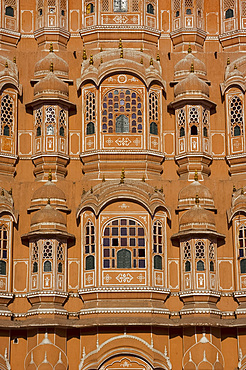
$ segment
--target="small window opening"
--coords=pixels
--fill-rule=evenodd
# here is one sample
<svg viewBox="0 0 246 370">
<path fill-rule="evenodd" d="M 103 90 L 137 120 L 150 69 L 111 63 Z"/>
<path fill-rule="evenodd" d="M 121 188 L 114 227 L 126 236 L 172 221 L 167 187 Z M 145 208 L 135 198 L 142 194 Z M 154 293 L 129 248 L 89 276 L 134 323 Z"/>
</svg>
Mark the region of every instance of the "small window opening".
<svg viewBox="0 0 246 370">
<path fill-rule="evenodd" d="M 234 13 L 233 9 L 227 9 L 227 11 L 225 13 L 225 19 L 233 18 L 234 17 Z"/>
<path fill-rule="evenodd" d="M 180 137 L 184 137 L 185 135 L 185 131 L 184 127 L 181 127 L 180 130 Z"/>
<path fill-rule="evenodd" d="M 41 136 L 41 127 L 37 127 L 36 134 L 37 138 L 39 136 Z"/>
<path fill-rule="evenodd" d="M 86 127 L 86 135 L 90 135 L 95 133 L 95 126 L 93 122 L 89 122 Z"/>
<path fill-rule="evenodd" d="M 51 262 L 49 261 L 45 261 L 44 264 L 44 272 L 51 272 L 52 270 Z"/>
<path fill-rule="evenodd" d="M 33 264 L 33 273 L 37 273 L 38 271 L 38 264 L 39 263 L 35 262 Z"/>
<path fill-rule="evenodd" d="M 7 6 L 5 9 L 5 15 L 9 16 L 14 17 L 14 10 L 11 6 Z"/>
<path fill-rule="evenodd" d="M 240 136 L 241 134 L 241 129 L 237 124 L 234 128 L 234 136 Z"/>
<path fill-rule="evenodd" d="M 162 257 L 158 255 L 157 255 L 155 256 L 154 257 L 154 269 L 157 269 L 162 270 Z"/>
<path fill-rule="evenodd" d="M 4 126 L 3 135 L 6 136 L 10 136 L 10 130 L 8 125 L 6 125 Z"/>
<path fill-rule="evenodd" d="M 43 12 L 43 10 L 41 9 L 38 10 L 38 15 L 41 16 L 42 16 Z"/>
<path fill-rule="evenodd" d="M 207 127 L 204 127 L 203 130 L 203 135 L 204 137 L 208 137 L 208 132 Z"/>
<path fill-rule="evenodd" d="M 153 5 L 149 3 L 147 6 L 147 13 L 150 14 L 154 14 L 154 9 Z"/>
<path fill-rule="evenodd" d="M 198 133 L 197 126 L 193 125 L 191 128 L 191 135 L 198 135 Z"/>
<path fill-rule="evenodd" d="M 188 8 L 187 10 L 186 8 L 186 13 L 187 15 L 191 15 L 192 13 L 190 8 Z"/>
<path fill-rule="evenodd" d="M 62 264 L 60 261 L 58 264 L 58 273 L 62 273 L 63 267 L 62 269 Z"/>
<path fill-rule="evenodd" d="M 180 15 L 180 11 L 178 11 L 180 10 L 176 11 L 176 17 L 179 17 Z"/>
<path fill-rule="evenodd" d="M 204 271 L 205 269 L 204 262 L 200 260 L 197 262 L 197 271 Z"/>
<path fill-rule="evenodd" d="M 190 261 L 186 261 L 185 264 L 185 272 L 190 272 L 191 270 L 191 265 Z"/>
</svg>

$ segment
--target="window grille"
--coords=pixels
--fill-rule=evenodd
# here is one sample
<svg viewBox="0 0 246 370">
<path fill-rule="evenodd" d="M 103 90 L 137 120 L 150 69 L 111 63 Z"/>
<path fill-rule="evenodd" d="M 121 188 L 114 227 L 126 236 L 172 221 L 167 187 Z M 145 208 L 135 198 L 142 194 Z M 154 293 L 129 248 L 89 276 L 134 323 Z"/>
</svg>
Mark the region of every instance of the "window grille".
<svg viewBox="0 0 246 370">
<path fill-rule="evenodd" d="M 4 95 L 1 100 L 1 129 L 2 135 L 8 136 L 12 136 L 13 127 L 14 121 L 14 103 L 12 98 L 8 95 Z"/>
</svg>

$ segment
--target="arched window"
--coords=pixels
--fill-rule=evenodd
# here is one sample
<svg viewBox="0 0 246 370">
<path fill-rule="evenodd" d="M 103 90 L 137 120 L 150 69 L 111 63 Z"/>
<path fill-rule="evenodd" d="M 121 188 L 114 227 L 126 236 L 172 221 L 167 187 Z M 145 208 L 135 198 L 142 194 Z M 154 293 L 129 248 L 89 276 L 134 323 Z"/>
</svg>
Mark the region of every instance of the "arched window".
<svg viewBox="0 0 246 370">
<path fill-rule="evenodd" d="M 129 117 L 123 114 L 116 117 L 116 133 L 129 133 Z"/>
<path fill-rule="evenodd" d="M 44 272 L 51 272 L 52 270 L 52 266 L 51 262 L 47 260 L 47 261 L 44 262 L 44 268 L 43 266 Z"/>
<path fill-rule="evenodd" d="M 5 136 L 10 136 L 10 131 L 9 126 L 5 125 L 4 127 L 3 134 Z"/>
<path fill-rule="evenodd" d="M 54 126 L 52 125 L 48 125 L 46 130 L 46 134 L 49 135 L 47 136 L 54 135 Z"/>
<path fill-rule="evenodd" d="M 35 262 L 33 264 L 33 273 L 37 273 L 38 271 L 38 264 L 39 263 Z"/>
<path fill-rule="evenodd" d="M 180 137 L 184 137 L 185 135 L 185 131 L 184 127 L 181 127 L 180 130 Z"/>
<path fill-rule="evenodd" d="M 177 11 L 176 12 L 175 16 L 178 17 L 180 16 L 180 11 L 179 10 Z"/>
<path fill-rule="evenodd" d="M 107 224 L 103 232 L 103 238 L 102 242 L 103 246 L 103 268 L 131 268 L 145 268 L 146 249 L 145 240 L 145 232 L 143 226 L 138 222 L 132 219 L 125 218 L 121 218 L 112 221 Z"/>
<path fill-rule="evenodd" d="M 155 122 L 151 122 L 150 127 L 150 134 L 157 135 L 158 135 L 158 127 L 156 123 Z"/>
<path fill-rule="evenodd" d="M 86 126 L 86 135 L 90 135 L 95 133 L 95 126 L 93 122 L 89 122 Z"/>
<path fill-rule="evenodd" d="M 88 255 L 90 256 L 86 256 L 85 263 L 85 270 L 94 270 L 95 266 L 95 260 L 93 255 Z"/>
<path fill-rule="evenodd" d="M 205 270 L 205 266 L 203 261 L 201 260 L 200 259 L 197 263 L 197 271 L 204 271 Z"/>
<path fill-rule="evenodd" d="M 198 135 L 198 132 L 197 127 L 198 126 L 194 125 L 192 126 L 191 127 L 191 135 Z"/>
<path fill-rule="evenodd" d="M 142 111 L 143 107 L 141 95 L 133 90 L 123 88 L 119 89 L 109 90 L 102 98 L 102 110 L 103 114 L 102 125 L 102 131 L 105 132 L 128 133 L 138 133 L 142 132 L 142 125 L 138 127 L 137 122 L 142 124 Z"/>
<path fill-rule="evenodd" d="M 196 265 L 197 271 L 204 271 L 205 267 L 205 245 L 203 241 L 199 240 L 195 243 L 195 251 Z"/>
<path fill-rule="evenodd" d="M 65 133 L 64 132 L 64 128 L 62 125 L 59 130 L 59 135 L 63 137 L 64 137 Z"/>
<path fill-rule="evenodd" d="M 2 135 L 6 136 L 10 136 L 12 135 L 14 120 L 14 102 L 12 98 L 7 94 L 8 95 L 4 95 L 1 100 L 1 127 Z"/>
<path fill-rule="evenodd" d="M 246 259 L 242 259 L 240 262 L 240 273 L 246 273 Z"/>
<path fill-rule="evenodd" d="M 61 262 L 59 262 L 58 265 L 58 273 L 62 273 L 63 271 L 63 266 Z"/>
<path fill-rule="evenodd" d="M 36 131 L 36 135 L 37 137 L 41 136 L 41 127 L 39 127 L 41 126 L 37 127 Z"/>
<path fill-rule="evenodd" d="M 66 113 L 64 109 L 61 109 L 59 112 L 59 135 L 63 137 L 65 136 L 66 119 Z"/>
<path fill-rule="evenodd" d="M 7 6 L 5 9 L 5 15 L 12 17 L 14 17 L 14 10 L 11 6 Z"/>
<path fill-rule="evenodd" d="M 239 254 L 238 257 L 240 261 L 240 273 L 246 273 L 246 226 L 244 225 L 240 226 L 238 236 L 239 251 L 238 249 Z"/>
<path fill-rule="evenodd" d="M 43 15 L 43 12 L 42 8 L 38 10 L 38 15 L 41 16 Z"/>
<path fill-rule="evenodd" d="M 208 137 L 208 132 L 207 127 L 203 127 L 203 135 L 204 137 Z"/>
<path fill-rule="evenodd" d="M 225 13 L 225 19 L 233 18 L 234 17 L 234 13 L 233 9 L 227 9 Z"/>
<path fill-rule="evenodd" d="M 191 270 L 191 264 L 189 260 L 186 260 L 185 263 L 185 272 L 190 272 Z"/>
<path fill-rule="evenodd" d="M 155 255 L 154 258 L 154 269 L 162 270 L 162 257 L 158 255 Z"/>
<path fill-rule="evenodd" d="M 242 100 L 239 96 L 235 95 L 230 98 L 230 104 L 229 111 L 230 117 L 231 131 L 231 135 L 234 136 L 241 136 L 243 133 L 243 104 Z"/>
<path fill-rule="evenodd" d="M 7 228 L 3 225 L 1 226 L 0 227 L 0 260 L 3 259 L 8 259 L 8 233 Z"/>
<path fill-rule="evenodd" d="M 0 275 L 6 275 L 6 262 L 1 260 L 0 261 Z"/>
<path fill-rule="evenodd" d="M 114 12 L 126 12 L 128 8 L 128 3 L 127 5 L 128 1 L 126 0 L 113 0 L 113 8 Z"/>
<path fill-rule="evenodd" d="M 87 3 L 86 10 L 86 14 L 89 14 L 94 13 L 94 7 L 93 3 L 89 3 L 88 5 Z"/>
<path fill-rule="evenodd" d="M 148 4 L 147 5 L 147 13 L 150 14 L 154 14 L 154 6 L 150 3 Z"/>
<path fill-rule="evenodd" d="M 234 127 L 234 136 L 240 136 L 241 134 L 241 130 L 239 126 L 237 125 L 235 126 Z"/>
<path fill-rule="evenodd" d="M 212 261 L 210 261 L 210 271 L 213 272 L 214 272 L 214 262 Z"/>
<path fill-rule="evenodd" d="M 131 251 L 130 251 L 127 249 L 122 249 L 117 252 L 117 268 L 121 268 L 125 269 L 126 268 L 130 269 L 132 264 L 131 263 Z"/>
</svg>

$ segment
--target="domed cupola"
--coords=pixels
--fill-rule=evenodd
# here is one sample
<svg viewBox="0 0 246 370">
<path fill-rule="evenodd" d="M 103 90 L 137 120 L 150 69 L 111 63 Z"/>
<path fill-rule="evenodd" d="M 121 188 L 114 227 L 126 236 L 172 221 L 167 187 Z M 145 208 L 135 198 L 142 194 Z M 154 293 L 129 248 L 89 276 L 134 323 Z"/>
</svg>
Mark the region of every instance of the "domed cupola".
<svg viewBox="0 0 246 370">
<path fill-rule="evenodd" d="M 22 235 L 22 241 L 29 246 L 30 260 L 31 262 L 28 298 L 32 306 L 28 311 L 28 315 L 41 315 L 45 312 L 52 315 L 67 315 L 67 311 L 62 307 L 68 295 L 67 290 L 67 249 L 74 241 L 74 236 L 67 232 L 67 226 L 66 217 L 57 209 L 52 206 L 49 199 L 47 204 L 43 207 L 44 197 L 48 195 L 60 197 L 64 204 L 65 198 L 63 192 L 49 184 L 43 186 L 37 204 L 32 207 L 30 211 L 37 211 L 31 216 L 30 231 L 26 234 Z M 59 200 L 53 198 L 53 203 L 59 207 Z M 37 192 L 33 195 L 37 198 Z"/>
<path fill-rule="evenodd" d="M 202 62 L 191 53 L 190 47 L 188 53 L 183 59 L 176 64 L 175 69 L 175 80 L 171 83 L 174 87 L 174 101 L 169 104 L 168 109 L 171 114 L 175 114 L 176 130 L 176 162 L 179 166 L 178 173 L 183 179 L 191 180 L 194 174 L 196 168 L 200 180 L 205 176 L 210 175 L 210 165 L 212 161 L 211 139 L 210 130 L 210 115 L 215 112 L 215 104 L 209 98 L 209 87 L 210 83 L 206 78 L 206 68 L 203 62 Z"/>
<path fill-rule="evenodd" d="M 208 85 L 195 74 L 192 72 L 194 72 L 193 68 L 193 64 L 191 64 L 190 72 L 186 78 L 185 78 L 177 84 L 174 88 L 174 94 L 175 98 L 186 95 L 192 95 L 198 97 L 198 96 L 202 97 L 208 97 L 209 95 L 209 89 Z"/>
<path fill-rule="evenodd" d="M 47 96 L 57 96 L 55 97 L 61 96 L 66 99 L 68 98 L 68 85 L 59 78 L 54 72 L 54 67 L 53 62 L 51 62 L 49 71 L 34 87 L 34 95 L 36 100 L 40 95 Z"/>
<path fill-rule="evenodd" d="M 178 62 L 174 67 L 174 74 L 175 80 L 182 79 L 190 73 L 191 64 L 192 65 L 194 66 L 194 74 L 203 79 L 206 77 L 207 73 L 206 65 L 200 60 L 193 55 L 191 51 L 191 48 L 189 46 L 188 53 L 185 57 Z"/>
<path fill-rule="evenodd" d="M 214 214 L 210 211 L 202 207 L 199 203 L 199 197 L 196 195 L 195 205 L 184 213 L 179 220 L 179 233 L 172 235 L 172 240 L 179 243 L 180 250 L 181 272 L 181 288 L 180 297 L 185 304 L 181 311 L 181 315 L 198 315 L 205 311 L 210 315 L 221 315 L 215 304 L 221 295 L 217 291 L 218 287 L 217 262 L 217 250 L 218 240 L 224 240 L 224 235 L 217 233 L 216 228 Z M 204 193 L 208 196 L 206 189 L 200 189 L 198 184 L 192 184 Z"/>
<path fill-rule="evenodd" d="M 35 78 L 41 78 L 45 76 L 50 70 L 50 66 L 52 63 L 54 70 L 54 74 L 59 77 L 64 79 L 68 79 L 69 69 L 68 63 L 65 61 L 55 53 L 53 51 L 53 46 L 51 43 L 50 48 L 50 52 L 43 58 L 37 62 L 35 66 L 34 73 Z"/>
<path fill-rule="evenodd" d="M 63 215 L 59 211 L 55 209 L 48 203 L 44 208 L 38 211 L 32 216 L 31 221 L 31 231 L 44 230 L 51 230 L 51 229 L 55 230 L 66 231 L 66 221 Z"/>
<path fill-rule="evenodd" d="M 196 199 L 197 203 L 197 204 L 181 216 L 179 224 L 180 228 L 180 232 L 183 231 L 194 230 L 192 231 L 199 230 L 216 230 L 215 223 L 214 215 L 209 211 L 201 207 L 198 203 L 198 195 Z"/>
<path fill-rule="evenodd" d="M 214 201 L 212 195 L 210 191 L 206 186 L 201 184 L 198 180 L 198 175 L 196 171 L 194 178 L 194 181 L 187 186 L 180 190 L 178 198 L 178 205 L 177 210 L 178 212 L 183 210 L 188 209 L 194 206 L 196 201 L 197 195 L 199 199 L 199 204 L 206 209 L 215 211 Z"/>
<path fill-rule="evenodd" d="M 48 181 L 42 186 L 37 189 L 33 194 L 31 201 L 31 205 L 28 211 L 31 212 L 38 210 L 46 206 L 49 199 L 49 201 L 51 206 L 55 208 L 60 211 L 66 212 L 66 213 L 70 212 L 70 211 L 67 206 L 66 201 L 66 197 L 64 193 L 52 180 L 52 175 L 50 171 L 48 178 Z"/>
<path fill-rule="evenodd" d="M 50 53 L 36 64 L 35 69 L 35 75 L 36 79 L 32 80 L 34 87 L 34 99 L 26 105 L 27 110 L 31 110 L 34 116 L 33 155 L 33 162 L 35 166 L 34 173 L 37 178 L 41 180 L 47 180 L 49 171 L 52 168 L 55 178 L 66 176 L 67 172 L 66 167 L 69 160 L 68 153 L 68 120 L 69 112 L 75 109 L 75 105 L 69 102 L 68 98 L 69 94 L 68 66 L 66 62 L 54 54 L 52 44 L 51 46 Z"/>
</svg>

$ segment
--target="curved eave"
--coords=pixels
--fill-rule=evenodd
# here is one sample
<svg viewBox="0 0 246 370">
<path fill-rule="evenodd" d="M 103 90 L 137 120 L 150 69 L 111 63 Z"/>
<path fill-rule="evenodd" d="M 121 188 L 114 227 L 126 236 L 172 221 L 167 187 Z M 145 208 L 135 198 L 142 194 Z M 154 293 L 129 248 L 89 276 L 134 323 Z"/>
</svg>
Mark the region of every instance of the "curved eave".
<svg viewBox="0 0 246 370">
<path fill-rule="evenodd" d="M 201 229 L 193 230 L 195 229 L 188 229 L 190 230 L 181 231 L 171 236 L 171 240 L 176 241 L 174 240 L 178 240 L 181 238 L 186 236 L 197 235 L 204 235 L 213 236 L 217 238 L 218 239 L 224 240 L 225 239 L 225 235 L 218 233 L 217 232 L 213 230 Z"/>
<path fill-rule="evenodd" d="M 236 87 L 240 89 L 244 93 L 246 90 L 246 85 L 245 81 L 243 77 L 240 78 L 240 77 L 233 76 L 222 83 L 220 85 L 221 93 L 223 97 L 224 95 L 228 89 L 233 88 L 231 87 Z"/>
<path fill-rule="evenodd" d="M 154 82 L 158 83 L 166 92 L 166 82 L 162 78 L 159 72 L 153 66 L 153 71 L 147 71 L 143 65 L 137 62 L 125 58 L 123 59 L 115 59 L 112 61 L 105 62 L 97 68 L 93 67 L 87 71 L 85 70 L 81 78 L 77 78 L 77 90 L 79 90 L 84 84 L 88 82 L 93 82 L 97 88 L 107 76 L 114 74 L 128 73 L 137 77 L 149 88 Z"/>
<path fill-rule="evenodd" d="M 114 202 L 123 200 L 125 201 L 129 201 L 137 203 L 145 208 L 150 214 L 153 217 L 156 211 L 160 208 L 164 209 L 168 217 L 171 221 L 171 213 L 165 204 L 164 200 L 158 199 L 150 199 L 150 202 L 146 201 L 146 196 L 142 194 L 138 196 L 134 195 L 134 193 L 130 194 L 116 194 L 112 191 L 113 195 L 109 195 L 102 201 L 97 201 L 96 197 L 93 199 L 91 198 L 81 203 L 78 209 L 76 215 L 77 220 L 84 210 L 91 209 L 97 217 L 101 211 L 108 205 Z"/>
<path fill-rule="evenodd" d="M 6 85 L 10 85 L 15 88 L 20 96 L 22 95 L 22 85 L 18 83 L 18 82 L 14 77 L 10 76 L 1 76 L 0 79 L 0 90 L 3 90 Z"/>
<path fill-rule="evenodd" d="M 174 112 L 174 110 L 183 106 L 190 103 L 195 104 L 201 105 L 205 105 L 207 108 L 211 110 L 216 108 L 216 103 L 212 102 L 208 97 L 201 95 L 195 95 L 183 94 L 185 95 L 180 95 L 172 102 L 168 104 L 168 111 L 170 112 Z"/>
<path fill-rule="evenodd" d="M 4 214 L 7 214 L 11 216 L 15 224 L 19 223 L 18 222 L 18 212 L 11 207 L 6 206 L 6 204 L 2 204 L 1 206 L 0 204 L 0 216 Z"/>
<path fill-rule="evenodd" d="M 40 95 L 32 100 L 32 101 L 26 104 L 26 109 L 30 109 L 33 110 L 33 109 L 41 104 L 49 103 L 53 104 L 52 103 L 65 105 L 69 110 L 71 110 L 75 111 L 76 109 L 76 105 L 72 103 L 68 100 L 63 97 L 59 96 L 60 95 L 54 96 L 50 96 Z"/>
<path fill-rule="evenodd" d="M 228 211 L 227 210 L 228 223 L 232 223 L 231 222 L 235 216 L 240 215 L 245 215 L 246 217 L 246 204 L 245 206 L 235 207 L 234 207 Z"/>
<path fill-rule="evenodd" d="M 65 231 L 59 230 L 41 229 L 39 230 L 31 231 L 31 232 L 24 234 L 20 237 L 23 242 L 28 241 L 33 238 L 39 236 L 43 237 L 44 236 L 58 236 L 66 238 L 68 240 L 73 241 L 75 240 L 75 236 Z"/>
</svg>

